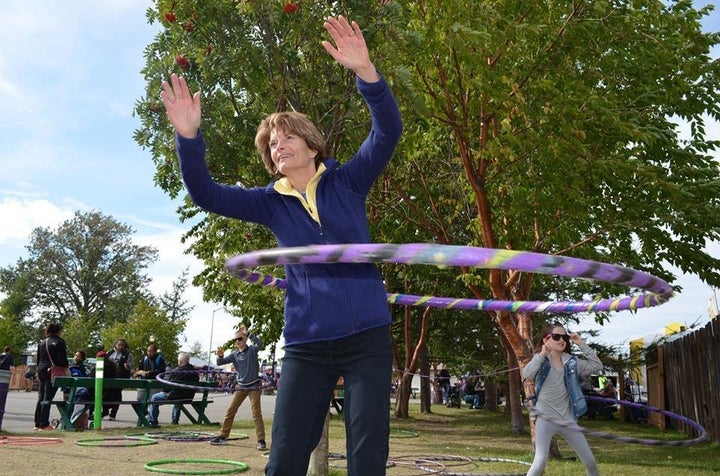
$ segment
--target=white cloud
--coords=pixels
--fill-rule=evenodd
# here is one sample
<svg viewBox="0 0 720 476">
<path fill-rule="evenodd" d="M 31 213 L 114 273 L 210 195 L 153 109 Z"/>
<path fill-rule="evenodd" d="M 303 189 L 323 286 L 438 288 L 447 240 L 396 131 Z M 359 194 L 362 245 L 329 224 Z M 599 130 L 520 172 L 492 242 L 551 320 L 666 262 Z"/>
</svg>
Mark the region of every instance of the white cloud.
<svg viewBox="0 0 720 476">
<path fill-rule="evenodd" d="M 31 231 L 38 227 L 53 227 L 72 216 L 74 212 L 72 208 L 56 204 L 46 199 L 36 198 L 25 198 L 6 196 L 0 200 L 0 224 L 0 244 L 26 244 Z"/>
<path fill-rule="evenodd" d="M 0 165 L 3 171 L 3 179 L 5 183 L 12 181 L 17 182 L 32 180 L 36 177 L 54 176 L 58 172 L 68 167 L 67 161 L 77 162 L 77 157 L 67 152 L 63 147 L 49 139 L 45 140 L 41 139 L 43 132 L 38 129 L 33 137 L 21 138 L 15 138 L 12 142 L 6 141 L 8 145 L 0 154 Z M 59 159 L 64 156 L 64 160 Z"/>
<path fill-rule="evenodd" d="M 18 104 L 23 104 L 23 103 L 20 91 L 16 85 L 8 80 L 4 78 L 0 77 L 0 92 L 5 101 L 12 101 Z M 4 68 L 4 64 L 5 62 L 1 56 L 0 58 L 0 73 Z M 5 122 L 10 122 L 10 118 L 4 117 L 6 118 L 1 119 Z"/>
<path fill-rule="evenodd" d="M 134 109 L 133 104 L 116 102 L 112 102 L 108 104 L 108 108 L 110 115 L 114 117 L 125 118 L 131 118 L 133 114 Z"/>
<path fill-rule="evenodd" d="M 72 217 L 76 210 L 85 208 L 69 200 L 63 204 L 56 204 L 46 198 L 33 197 L 29 192 L 9 192 L 0 190 L 0 221 L 3 225 L 0 229 L 0 266 L 6 266 L 13 263 L 23 255 L 31 231 L 38 227 L 54 228 Z M 203 268 L 202 263 L 194 257 L 185 253 L 185 246 L 181 242 L 181 237 L 186 229 L 169 223 L 151 222 L 135 215 L 116 219 L 140 230 L 131 237 L 136 244 L 144 246 L 153 246 L 158 249 L 158 260 L 148 268 L 147 273 L 152 279 L 150 289 L 153 294 L 160 295 L 171 290 L 173 282 L 177 280 L 185 269 L 189 269 L 190 276 L 199 273 Z M 237 318 L 229 314 L 216 303 L 207 303 L 203 301 L 202 289 L 190 285 L 184 298 L 190 306 L 194 306 L 184 336 L 183 347 L 188 350 L 196 340 L 201 343 L 205 352 L 209 351 L 212 340 L 212 349 L 228 340 L 234 332 L 233 328 L 238 322 Z"/>
<path fill-rule="evenodd" d="M 53 144 L 53 132 L 72 125 L 74 130 L 82 132 L 92 114 L 110 117 L 129 117 L 135 100 L 141 94 L 143 82 L 139 71 L 143 63 L 142 49 L 158 28 L 147 24 L 144 11 L 153 4 L 148 0 L 53 2 L 6 0 L 0 3 L 0 16 L 3 20 L 3 27 L 0 31 L 0 91 L 3 97 L 3 116 L 0 123 L 6 130 L 13 129 L 32 136 L 35 143 Z"/>
<path fill-rule="evenodd" d="M 707 311 L 708 301 L 713 294 L 713 289 L 694 275 L 682 274 L 677 269 L 669 268 L 678 275 L 677 284 L 682 286 L 682 290 L 665 303 L 655 307 L 639 309 L 635 312 L 625 311 L 610 314 L 610 320 L 602 326 L 595 323 L 593 316 L 583 318 L 578 330 L 600 330 L 599 341 L 613 345 L 626 344 L 631 340 L 657 334 L 663 334 L 666 326 L 676 323 L 688 326 L 703 326 L 708 322 L 709 316 Z M 720 243 L 713 242 L 708 244 L 705 251 L 712 256 L 720 256 Z"/>
<path fill-rule="evenodd" d="M 203 263 L 193 256 L 184 252 L 188 245 L 181 242 L 182 235 L 187 231 L 186 227 L 163 223 L 149 222 L 138 217 L 125 217 L 126 222 L 143 230 L 134 236 L 133 241 L 140 245 L 158 248 L 158 261 L 148 268 L 148 274 L 153 278 L 150 288 L 154 295 L 160 295 L 171 290 L 173 282 L 177 280 L 185 269 L 189 269 L 189 278 L 201 272 L 204 268 Z M 204 302 L 202 288 L 189 285 L 184 298 L 194 308 L 189 317 L 187 326 L 180 346 L 187 350 L 196 342 L 200 342 L 204 353 L 203 358 L 207 358 L 207 352 L 230 339 L 239 320 L 230 314 L 218 303 Z"/>
</svg>

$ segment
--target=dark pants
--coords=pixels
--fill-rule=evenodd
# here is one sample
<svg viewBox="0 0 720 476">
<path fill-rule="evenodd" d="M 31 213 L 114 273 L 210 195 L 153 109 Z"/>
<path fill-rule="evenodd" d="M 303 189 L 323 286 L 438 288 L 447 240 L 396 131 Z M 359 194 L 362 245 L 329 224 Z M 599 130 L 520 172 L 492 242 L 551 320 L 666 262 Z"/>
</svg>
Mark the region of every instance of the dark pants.
<svg viewBox="0 0 720 476">
<path fill-rule="evenodd" d="M 46 427 L 50 425 L 49 421 L 49 417 L 51 409 L 51 402 L 55 396 L 58 389 L 57 387 L 53 387 L 51 383 L 49 372 L 45 369 L 44 371 L 38 373 L 38 400 L 36 406 L 35 414 L 34 418 L 35 422 L 35 427 L 40 428 Z"/>
<path fill-rule="evenodd" d="M 113 401 L 113 402 L 122 400 L 122 389 L 108 389 L 103 391 L 103 401 Z M 103 409 L 102 416 L 110 416 L 110 418 L 116 418 L 120 405 L 118 404 L 112 404 L 110 405 L 103 405 Z"/>
<path fill-rule="evenodd" d="M 388 327 L 382 327 L 337 340 L 290 346 L 285 348 L 272 428 L 271 452 L 265 471 L 268 476 L 304 476 L 307 471 L 310 455 L 320 440 L 336 383 L 341 375 L 344 379 L 344 414 L 346 430 L 346 447 L 349 476 L 373 476 L 385 474 L 389 448 L 389 422 L 392 361 L 391 340 Z"/>
</svg>

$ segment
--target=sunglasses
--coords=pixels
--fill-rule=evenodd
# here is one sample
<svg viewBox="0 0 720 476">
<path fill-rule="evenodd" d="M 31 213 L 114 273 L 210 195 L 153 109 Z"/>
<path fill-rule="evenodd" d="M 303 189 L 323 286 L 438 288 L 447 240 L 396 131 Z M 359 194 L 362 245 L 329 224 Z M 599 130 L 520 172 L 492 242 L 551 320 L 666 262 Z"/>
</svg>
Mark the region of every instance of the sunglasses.
<svg viewBox="0 0 720 476">
<path fill-rule="evenodd" d="M 245 339 L 243 337 L 239 337 L 234 339 L 236 340 L 234 341 L 239 342 L 237 341 L 241 342 Z"/>
<path fill-rule="evenodd" d="M 554 341 L 558 341 L 562 339 L 566 342 L 570 342 L 570 338 L 569 335 L 565 334 L 550 333 L 545 336 L 546 338 L 551 336 Z"/>
</svg>

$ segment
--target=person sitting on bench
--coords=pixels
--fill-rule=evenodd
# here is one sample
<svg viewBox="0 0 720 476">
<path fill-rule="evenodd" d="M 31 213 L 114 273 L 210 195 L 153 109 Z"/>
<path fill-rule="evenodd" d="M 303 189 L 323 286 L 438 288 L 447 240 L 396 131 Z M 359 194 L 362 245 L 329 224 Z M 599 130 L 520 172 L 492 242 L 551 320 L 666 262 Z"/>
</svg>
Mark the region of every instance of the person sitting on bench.
<svg viewBox="0 0 720 476">
<path fill-rule="evenodd" d="M 467 379 L 464 395 L 464 402 L 470 405 L 471 409 L 479 409 L 483 408 L 485 402 L 484 393 L 484 389 L 482 389 L 482 382 L 478 379 L 472 377 Z"/>
<path fill-rule="evenodd" d="M 193 401 L 195 389 L 180 387 L 173 387 L 152 395 L 151 400 L 152 403 L 148 405 L 148 422 L 151 427 L 155 427 L 159 426 L 158 422 L 159 412 L 159 405 L 153 403 L 162 401 L 173 400 Z M 196 382 L 199 382 L 199 374 L 195 368 L 189 362 L 190 357 L 188 353 L 184 352 L 179 352 L 177 359 L 178 367 L 167 374 L 166 380 L 174 382 L 180 382 L 191 385 Z M 172 424 L 178 424 L 181 412 L 182 403 L 177 403 L 173 405 L 171 417 Z"/>
</svg>

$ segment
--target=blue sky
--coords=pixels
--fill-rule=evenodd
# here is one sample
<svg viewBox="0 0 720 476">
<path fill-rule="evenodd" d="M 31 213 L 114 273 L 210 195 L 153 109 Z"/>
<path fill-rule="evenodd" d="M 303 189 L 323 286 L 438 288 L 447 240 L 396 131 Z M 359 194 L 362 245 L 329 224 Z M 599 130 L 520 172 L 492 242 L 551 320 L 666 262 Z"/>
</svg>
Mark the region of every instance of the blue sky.
<svg viewBox="0 0 720 476">
<path fill-rule="evenodd" d="M 152 289 L 157 295 L 167 290 L 186 266 L 196 274 L 202 265 L 183 253 L 180 237 L 188 227 L 178 222 L 175 204 L 153 184 L 154 168 L 148 152 L 141 149 L 131 137 L 140 122 L 132 116 L 133 105 L 144 93 L 144 83 L 139 71 L 144 66 L 143 50 L 159 29 L 146 23 L 145 11 L 151 4 L 145 0 L 79 0 L 71 2 L 44 0 L 3 0 L 0 5 L 3 27 L 0 31 L 0 236 L 0 267 L 12 264 L 23 255 L 30 231 L 39 226 L 53 228 L 77 211 L 98 210 L 135 228 L 135 242 L 155 245 L 160 250 L 160 261 L 149 270 L 153 282 Z M 631 314 L 617 312 L 603 329 L 601 340 L 610 343 L 620 343 L 658 331 L 671 322 L 706 323 L 708 302 L 713 290 L 692 276 L 679 280 L 686 290 L 665 305 Z M 216 304 L 202 302 L 201 290 L 192 288 L 185 297 L 196 306 L 186 332 L 187 343 L 199 341 L 206 350 L 210 347 L 210 325 L 214 321 L 212 347 L 228 338 L 236 321 Z M 720 13 L 714 12 L 705 25 L 707 31 L 720 31 Z M 710 250 L 720 255 L 720 245 L 712 244 Z"/>
</svg>

